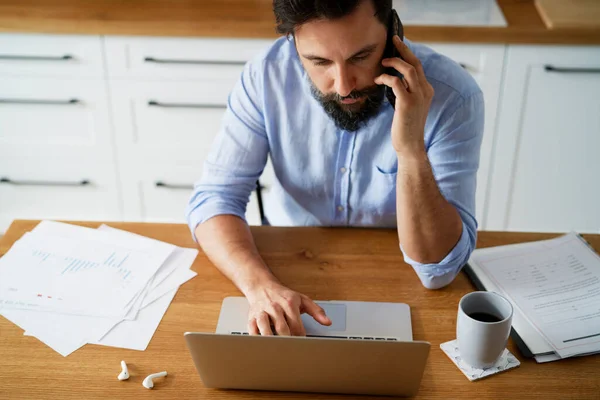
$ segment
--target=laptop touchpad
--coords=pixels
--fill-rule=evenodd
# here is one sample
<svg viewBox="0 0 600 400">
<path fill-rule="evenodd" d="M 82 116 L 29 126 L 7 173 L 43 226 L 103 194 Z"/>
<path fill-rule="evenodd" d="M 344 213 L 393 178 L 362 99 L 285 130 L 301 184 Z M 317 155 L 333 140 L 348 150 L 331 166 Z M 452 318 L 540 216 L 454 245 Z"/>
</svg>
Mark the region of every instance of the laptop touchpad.
<svg viewBox="0 0 600 400">
<path fill-rule="evenodd" d="M 346 304 L 316 303 L 323 308 L 326 314 L 332 322 L 332 326 L 326 326 L 322 325 L 313 319 L 309 314 L 301 314 L 302 321 L 306 330 L 307 334 L 323 334 L 331 331 L 344 332 L 346 329 Z"/>
</svg>

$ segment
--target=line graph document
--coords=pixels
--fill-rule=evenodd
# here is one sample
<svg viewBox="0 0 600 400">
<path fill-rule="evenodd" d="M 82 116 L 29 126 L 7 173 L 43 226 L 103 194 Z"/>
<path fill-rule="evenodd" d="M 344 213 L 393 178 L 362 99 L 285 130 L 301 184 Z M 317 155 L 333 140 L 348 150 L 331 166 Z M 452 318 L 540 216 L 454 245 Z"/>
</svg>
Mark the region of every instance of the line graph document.
<svg viewBox="0 0 600 400">
<path fill-rule="evenodd" d="M 542 251 L 497 253 L 478 258 L 478 264 L 496 285 L 506 293 L 538 331 L 562 358 L 600 351 L 600 258 L 577 234 L 570 234 L 544 243 L 546 248 Z"/>
<path fill-rule="evenodd" d="M 34 233 L 40 233 L 50 235 L 56 235 L 67 238 L 83 238 L 102 242 L 108 244 L 124 247 L 147 253 L 154 259 L 164 259 L 165 261 L 155 274 L 141 291 L 137 293 L 127 306 L 128 310 L 127 319 L 134 319 L 141 307 L 149 291 L 173 272 L 177 264 L 168 261 L 174 256 L 178 249 L 176 246 L 143 236 L 102 225 L 96 229 L 53 221 L 42 221 L 31 231 Z"/>
<path fill-rule="evenodd" d="M 141 289 L 136 292 L 137 287 L 130 285 L 130 293 L 135 293 L 122 309 L 124 313 L 118 316 L 99 317 L 88 308 L 82 312 L 72 309 L 73 304 L 64 305 L 70 296 L 57 297 L 58 287 L 49 282 L 54 292 L 49 290 L 36 294 L 36 302 L 14 300 L 11 293 L 1 292 L 2 281 L 0 281 L 0 314 L 23 329 L 25 335 L 35 337 L 62 355 L 67 356 L 87 343 L 94 343 L 143 350 L 147 346 L 179 286 L 196 275 L 190 268 L 198 253 L 197 249 L 179 248 L 171 244 L 103 225 L 97 229 L 51 221 L 42 221 L 15 246 L 10 249 L 14 261 L 24 262 L 51 271 L 51 262 L 62 261 L 61 265 L 54 265 L 55 278 L 65 280 L 71 276 L 80 278 L 74 281 L 76 287 L 86 283 L 79 281 L 92 271 L 105 270 L 122 280 L 128 281 L 136 278 L 136 268 L 155 269 Z M 58 237 L 58 242 L 65 240 L 74 241 L 73 248 L 81 248 L 81 242 L 96 244 L 96 251 L 103 251 L 103 255 L 84 251 L 84 255 L 71 254 L 60 260 L 61 248 L 56 246 L 48 236 Z M 138 256 L 137 252 L 146 254 L 143 265 L 134 266 L 130 265 Z M 0 267 L 0 274 L 8 273 L 5 267 L 12 268 L 16 266 L 2 263 Z M 78 307 L 83 310 L 86 299 L 78 297 Z M 105 299 L 113 296 L 112 287 L 104 294 Z M 17 288 L 22 289 L 20 295 L 32 289 L 26 286 Z M 17 286 L 20 282 L 15 278 L 10 284 Z M 109 307 L 110 300 L 102 302 L 103 307 Z M 54 302 L 62 306 L 57 311 Z M 51 249 L 42 248 L 41 243 Z M 79 296 L 79 291 L 73 291 Z"/>
<path fill-rule="evenodd" d="M 168 254 L 162 259 L 157 259 L 146 253 L 99 242 L 83 239 L 66 238 L 29 232 L 16 242 L 8 253 L 0 259 L 0 305 L 5 308 L 35 309 L 86 315 L 113 317 L 123 317 L 128 310 L 127 306 L 144 288 L 165 260 Z"/>
</svg>

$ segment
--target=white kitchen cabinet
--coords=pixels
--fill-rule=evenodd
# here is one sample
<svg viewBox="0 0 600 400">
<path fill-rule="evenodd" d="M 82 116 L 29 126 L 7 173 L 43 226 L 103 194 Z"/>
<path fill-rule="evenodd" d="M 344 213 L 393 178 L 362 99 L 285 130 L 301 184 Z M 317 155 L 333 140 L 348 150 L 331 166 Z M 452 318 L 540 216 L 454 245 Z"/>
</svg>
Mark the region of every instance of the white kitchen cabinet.
<svg viewBox="0 0 600 400">
<path fill-rule="evenodd" d="M 509 46 L 499 118 L 491 185 L 487 228 L 492 230 L 600 232 L 600 47 Z"/>
<path fill-rule="evenodd" d="M 451 58 L 462 66 L 472 75 L 479 85 L 484 95 L 485 105 L 485 124 L 480 156 L 480 164 L 477 176 L 476 207 L 476 216 L 480 230 L 486 230 L 486 215 L 488 207 L 488 200 L 487 196 L 489 183 L 489 177 L 491 165 L 499 99 L 502 82 L 502 76 L 505 52 L 505 45 L 476 45 L 436 44 L 426 44 L 436 51 Z"/>
<path fill-rule="evenodd" d="M 0 34 L 0 233 L 13 218 L 38 218 L 126 220 L 184 222 L 184 211 L 194 183 L 201 177 L 203 162 L 220 127 L 229 92 L 239 77 L 245 62 L 267 47 L 273 40 L 194 38 L 118 37 L 114 36 Z M 599 232 L 600 228 L 600 185 L 595 184 L 600 167 L 600 47 L 584 47 L 476 45 L 428 43 L 433 49 L 454 59 L 472 74 L 482 89 L 486 102 L 485 127 L 476 195 L 479 229 L 500 230 Z M 270 162 L 261 177 L 266 200 L 275 177 Z M 246 214 L 251 225 L 260 223 L 254 192 Z"/>
</svg>

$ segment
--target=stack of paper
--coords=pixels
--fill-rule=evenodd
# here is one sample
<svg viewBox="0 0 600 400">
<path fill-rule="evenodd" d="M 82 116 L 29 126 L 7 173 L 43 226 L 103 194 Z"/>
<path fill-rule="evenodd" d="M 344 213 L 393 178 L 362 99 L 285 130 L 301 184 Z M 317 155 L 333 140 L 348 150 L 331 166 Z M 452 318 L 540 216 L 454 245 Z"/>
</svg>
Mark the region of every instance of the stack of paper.
<svg viewBox="0 0 600 400">
<path fill-rule="evenodd" d="M 513 327 L 521 339 L 538 362 L 546 362 L 574 356 L 580 356 L 600 352 L 600 258 L 578 234 L 572 233 L 554 239 L 529 243 L 474 250 L 468 266 L 485 290 L 497 292 L 507 298 L 514 306 Z"/>
<path fill-rule="evenodd" d="M 25 234 L 0 260 L 0 314 L 23 329 L 25 335 L 34 336 L 64 356 L 89 343 L 139 350 L 145 350 L 179 287 L 197 274 L 189 269 L 198 253 L 197 249 L 186 249 L 106 226 L 94 229 L 44 220 L 33 230 Z"/>
</svg>

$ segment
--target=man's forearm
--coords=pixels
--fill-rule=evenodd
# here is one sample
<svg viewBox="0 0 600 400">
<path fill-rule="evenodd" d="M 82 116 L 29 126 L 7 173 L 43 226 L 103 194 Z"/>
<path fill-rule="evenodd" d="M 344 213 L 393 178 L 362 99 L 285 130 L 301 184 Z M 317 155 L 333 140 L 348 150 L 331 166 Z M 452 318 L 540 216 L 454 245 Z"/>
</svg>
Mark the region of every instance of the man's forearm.
<svg viewBox="0 0 600 400">
<path fill-rule="evenodd" d="M 248 226 L 242 219 L 232 215 L 221 215 L 212 218 L 196 227 L 195 233 L 199 244 L 212 263 L 243 292 L 245 296 L 254 289 L 270 282 L 278 282 L 259 255 Z"/>
<path fill-rule="evenodd" d="M 426 152 L 398 157 L 398 167 L 396 197 L 397 201 L 397 223 L 400 242 L 406 254 L 414 260 L 423 264 L 440 262 L 449 253 L 459 240 L 462 232 L 462 222 L 456 208 L 446 201 L 438 189 Z"/>
</svg>

